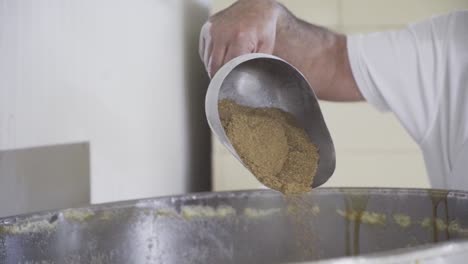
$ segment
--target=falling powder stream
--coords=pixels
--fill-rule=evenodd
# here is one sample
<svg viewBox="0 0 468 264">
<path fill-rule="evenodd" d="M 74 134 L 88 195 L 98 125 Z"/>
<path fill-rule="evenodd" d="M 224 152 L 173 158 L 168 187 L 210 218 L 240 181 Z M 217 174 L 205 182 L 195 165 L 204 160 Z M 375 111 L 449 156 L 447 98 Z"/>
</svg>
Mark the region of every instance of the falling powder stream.
<svg viewBox="0 0 468 264">
<path fill-rule="evenodd" d="M 276 108 L 253 108 L 237 104 L 231 100 L 220 100 L 218 107 L 220 118 L 226 134 L 241 160 L 260 182 L 268 187 L 283 193 L 287 208 L 287 214 L 291 223 L 291 230 L 296 238 L 297 254 L 308 260 L 314 255 L 313 241 L 314 237 L 311 222 L 320 211 L 318 207 L 308 202 L 301 194 L 309 192 L 317 169 L 319 158 L 318 148 L 312 143 L 304 129 L 299 127 L 295 119 L 291 114 Z"/>
</svg>

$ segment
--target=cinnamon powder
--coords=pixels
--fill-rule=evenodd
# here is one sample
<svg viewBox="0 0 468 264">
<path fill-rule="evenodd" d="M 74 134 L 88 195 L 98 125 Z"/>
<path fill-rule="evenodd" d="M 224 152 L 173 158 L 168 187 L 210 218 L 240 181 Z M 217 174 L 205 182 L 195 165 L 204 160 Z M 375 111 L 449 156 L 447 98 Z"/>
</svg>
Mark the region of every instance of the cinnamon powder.
<svg viewBox="0 0 468 264">
<path fill-rule="evenodd" d="M 313 180 L 317 170 L 319 156 L 317 147 L 311 142 L 304 129 L 299 126 L 291 114 L 276 108 L 254 108 L 240 105 L 231 100 L 224 99 L 219 102 L 218 108 L 221 121 L 229 140 L 247 168 L 253 173 L 256 178 L 266 186 L 286 194 L 296 194 L 310 191 Z"/>
</svg>

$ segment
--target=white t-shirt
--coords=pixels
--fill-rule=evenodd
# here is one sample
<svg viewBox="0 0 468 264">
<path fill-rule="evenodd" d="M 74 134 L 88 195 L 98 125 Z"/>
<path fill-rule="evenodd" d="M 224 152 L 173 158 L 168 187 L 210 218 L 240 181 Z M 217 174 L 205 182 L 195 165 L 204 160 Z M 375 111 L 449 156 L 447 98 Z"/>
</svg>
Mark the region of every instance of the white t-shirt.
<svg viewBox="0 0 468 264">
<path fill-rule="evenodd" d="M 411 25 L 403 30 L 348 36 L 348 52 L 353 75 L 364 98 L 381 111 L 390 111 L 394 113 L 412 137 L 422 149 L 428 174 L 433 187 L 438 188 L 463 189 L 468 190 L 468 10 L 438 16 L 423 22 Z"/>
</svg>

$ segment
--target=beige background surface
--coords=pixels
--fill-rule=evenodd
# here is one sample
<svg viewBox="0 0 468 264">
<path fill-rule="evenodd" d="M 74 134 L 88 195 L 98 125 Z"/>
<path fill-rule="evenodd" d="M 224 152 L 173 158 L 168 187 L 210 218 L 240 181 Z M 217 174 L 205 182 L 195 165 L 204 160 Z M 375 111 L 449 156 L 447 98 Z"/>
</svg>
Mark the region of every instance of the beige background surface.
<svg viewBox="0 0 468 264">
<path fill-rule="evenodd" d="M 322 109 L 334 141 L 337 154 L 337 167 L 334 175 L 325 186 L 375 186 L 398 187 L 428 187 L 429 183 L 426 174 L 422 157 L 418 148 L 392 114 L 382 114 L 365 103 L 342 104 L 322 102 Z M 380 0 L 290 0 L 282 2 L 299 17 L 310 22 L 320 24 L 341 32 L 350 34 L 364 32 L 380 31 L 404 27 L 408 23 L 414 22 L 453 10 L 468 8 L 468 0 L 398 0 L 394 1 Z M 213 138 L 213 176 L 215 190 L 230 190 L 256 188 L 261 186 L 250 173 L 231 156 L 217 140 Z M 229 0 L 213 0 L 213 14 L 236 1 Z"/>
</svg>

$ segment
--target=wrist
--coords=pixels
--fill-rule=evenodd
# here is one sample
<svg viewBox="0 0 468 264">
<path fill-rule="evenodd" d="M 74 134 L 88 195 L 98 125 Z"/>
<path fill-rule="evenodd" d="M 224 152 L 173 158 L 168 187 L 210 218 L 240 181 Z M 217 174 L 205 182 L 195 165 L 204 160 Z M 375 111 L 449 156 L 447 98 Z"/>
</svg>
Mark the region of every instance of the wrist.
<svg viewBox="0 0 468 264">
<path fill-rule="evenodd" d="M 343 54 L 342 50 L 346 48 L 346 39 L 344 35 L 335 33 L 325 28 L 308 23 L 297 18 L 292 14 L 283 6 L 279 5 L 281 9 L 278 14 L 275 46 L 273 54 L 287 61 L 297 68 L 302 72 L 313 88 L 319 98 L 323 98 L 327 97 L 327 91 L 329 86 L 334 85 L 334 80 L 340 73 L 339 65 L 342 61 L 341 57 Z"/>
<path fill-rule="evenodd" d="M 294 15 L 291 13 L 289 11 L 285 6 L 279 3 L 277 3 L 276 8 L 276 15 L 277 13 L 276 22 L 276 30 L 275 47 L 279 48 L 281 50 L 281 46 L 283 46 L 287 45 L 288 33 L 290 34 L 291 29 L 293 25 L 296 21 L 294 21 L 295 19 Z"/>
</svg>

